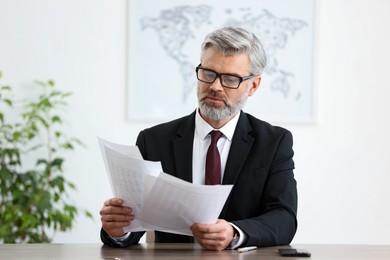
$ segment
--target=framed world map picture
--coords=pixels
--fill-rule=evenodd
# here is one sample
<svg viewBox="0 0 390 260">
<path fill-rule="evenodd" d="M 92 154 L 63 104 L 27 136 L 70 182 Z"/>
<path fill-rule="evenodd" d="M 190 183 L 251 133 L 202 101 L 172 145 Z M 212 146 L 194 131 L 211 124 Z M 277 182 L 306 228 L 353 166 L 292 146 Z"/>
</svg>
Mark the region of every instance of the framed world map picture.
<svg viewBox="0 0 390 260">
<path fill-rule="evenodd" d="M 197 106 L 197 84 L 195 69 L 200 62 L 200 46 L 207 33 L 224 26 L 237 26 L 242 27 L 255 34 L 261 41 L 267 54 L 268 63 L 262 78 L 260 89 L 249 99 L 243 110 L 263 120 L 276 123 L 295 122 L 314 122 L 313 67 L 314 13 L 314 0 L 258 0 L 254 1 L 244 0 L 239 1 L 219 0 L 210 1 L 162 0 L 130 0 L 128 7 L 128 61 L 127 118 L 131 120 L 154 121 L 164 121 L 183 116 L 195 110 Z"/>
</svg>

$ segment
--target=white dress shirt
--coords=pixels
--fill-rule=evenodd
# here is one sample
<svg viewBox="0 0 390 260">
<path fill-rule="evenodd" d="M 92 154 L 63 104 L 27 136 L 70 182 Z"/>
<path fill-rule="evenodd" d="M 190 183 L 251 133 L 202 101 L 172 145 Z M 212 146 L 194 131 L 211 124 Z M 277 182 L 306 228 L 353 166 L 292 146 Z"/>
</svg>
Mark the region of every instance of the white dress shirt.
<svg viewBox="0 0 390 260">
<path fill-rule="evenodd" d="M 232 139 L 238 121 L 239 115 L 238 113 L 236 116 L 220 129 L 215 129 L 211 126 L 202 118 L 197 109 L 195 120 L 195 129 L 193 145 L 193 152 L 192 175 L 192 182 L 195 184 L 205 184 L 205 167 L 206 161 L 207 151 L 211 142 L 211 137 L 209 133 L 213 130 L 219 130 L 223 135 L 219 139 L 217 143 L 218 150 L 220 154 L 221 162 L 221 181 L 222 181 L 227 160 L 228 155 L 230 150 Z"/>
<path fill-rule="evenodd" d="M 224 172 L 232 141 L 233 136 L 239 117 L 240 113 L 239 113 L 220 129 L 215 129 L 206 122 L 200 115 L 198 109 L 196 111 L 195 124 L 195 128 L 193 148 L 192 181 L 195 184 L 205 184 L 205 168 L 207 152 L 209 146 L 211 142 L 211 135 L 209 134 L 212 130 L 216 130 L 221 131 L 223 135 L 219 139 L 217 143 L 218 150 L 220 154 L 221 164 L 221 183 L 222 183 Z M 230 245 L 230 249 L 234 249 L 238 247 L 242 244 L 246 237 L 242 230 L 235 225 L 230 223 L 235 229 L 238 232 L 239 238 L 235 243 Z"/>
</svg>

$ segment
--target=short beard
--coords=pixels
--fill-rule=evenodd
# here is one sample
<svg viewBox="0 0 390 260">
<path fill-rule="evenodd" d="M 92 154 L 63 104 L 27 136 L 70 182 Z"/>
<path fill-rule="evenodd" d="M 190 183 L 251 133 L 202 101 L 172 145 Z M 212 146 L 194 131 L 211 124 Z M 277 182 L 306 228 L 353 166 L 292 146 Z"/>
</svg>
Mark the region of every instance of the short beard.
<svg viewBox="0 0 390 260">
<path fill-rule="evenodd" d="M 208 96 L 217 96 L 216 92 L 210 90 L 208 93 L 201 97 L 200 98 L 198 93 L 198 103 L 201 114 L 202 114 L 208 118 L 215 121 L 219 121 L 233 116 L 240 112 L 241 110 L 244 106 L 245 105 L 248 98 L 249 90 L 250 89 L 248 86 L 248 90 L 238 99 L 236 103 L 232 104 L 228 104 L 225 100 L 224 102 L 225 106 L 223 108 L 219 108 L 211 105 L 209 105 L 205 102 L 205 98 Z"/>
</svg>

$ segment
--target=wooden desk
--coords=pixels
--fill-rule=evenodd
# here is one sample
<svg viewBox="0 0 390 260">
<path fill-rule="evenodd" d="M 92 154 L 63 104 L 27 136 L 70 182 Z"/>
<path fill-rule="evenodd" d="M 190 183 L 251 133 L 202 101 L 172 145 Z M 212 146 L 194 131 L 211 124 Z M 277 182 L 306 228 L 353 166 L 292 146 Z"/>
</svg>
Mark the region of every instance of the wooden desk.
<svg viewBox="0 0 390 260">
<path fill-rule="evenodd" d="M 10 259 L 15 260 L 42 260 L 51 259 L 60 260 L 64 259 L 77 260 L 94 260 L 98 259 L 111 260 L 140 259 L 151 260 L 155 259 L 162 260 L 166 259 L 173 260 L 191 259 L 202 260 L 214 260 L 219 259 L 228 260 L 241 259 L 239 260 L 258 259 L 265 259 L 269 260 L 276 259 L 308 259 L 357 260 L 362 259 L 369 260 L 390 259 L 390 245 L 292 245 L 292 247 L 299 248 L 303 248 L 309 250 L 312 254 L 311 258 L 304 258 L 282 257 L 278 255 L 277 249 L 282 247 L 274 247 L 260 248 L 256 250 L 244 253 L 239 253 L 235 250 L 225 250 L 220 252 L 208 251 L 201 249 L 199 245 L 187 244 L 141 244 L 123 249 L 112 248 L 98 244 L 0 244 L 0 260 L 6 260 Z M 283 246 L 284 248 L 289 246 Z"/>
</svg>

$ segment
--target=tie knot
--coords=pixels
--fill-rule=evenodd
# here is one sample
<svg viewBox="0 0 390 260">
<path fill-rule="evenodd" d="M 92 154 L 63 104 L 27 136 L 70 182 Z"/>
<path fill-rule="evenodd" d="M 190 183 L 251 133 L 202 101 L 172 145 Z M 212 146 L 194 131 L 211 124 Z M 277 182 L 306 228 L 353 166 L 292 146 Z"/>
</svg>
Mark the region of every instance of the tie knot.
<svg viewBox="0 0 390 260">
<path fill-rule="evenodd" d="M 222 135 L 222 132 L 214 130 L 210 132 L 211 138 L 211 143 L 216 143 Z"/>
</svg>

